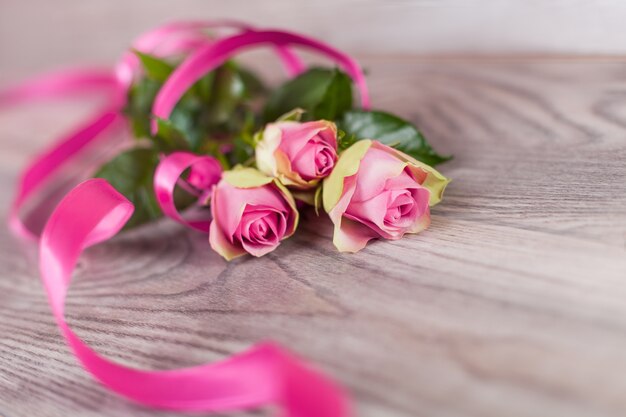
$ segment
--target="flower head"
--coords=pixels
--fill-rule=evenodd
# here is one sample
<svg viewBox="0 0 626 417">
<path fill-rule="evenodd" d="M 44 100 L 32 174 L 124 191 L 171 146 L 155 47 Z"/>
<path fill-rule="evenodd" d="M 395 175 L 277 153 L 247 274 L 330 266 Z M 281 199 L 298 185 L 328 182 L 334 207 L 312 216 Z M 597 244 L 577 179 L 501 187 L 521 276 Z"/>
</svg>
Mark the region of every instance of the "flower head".
<svg viewBox="0 0 626 417">
<path fill-rule="evenodd" d="M 252 168 L 244 168 L 225 172 L 221 180 L 213 190 L 211 205 L 213 219 L 210 226 L 210 243 L 213 249 L 228 260 L 249 253 L 255 256 L 261 256 L 274 250 L 282 240 L 292 235 L 297 227 L 299 216 L 293 198 L 287 189 L 277 181 Z"/>
<path fill-rule="evenodd" d="M 261 141 L 256 145 L 256 157 L 258 169 L 268 175 L 276 177 L 286 186 L 302 190 L 314 188 L 320 180 L 329 175 L 333 168 L 337 159 L 337 129 L 334 123 L 323 120 L 302 123 L 290 121 L 273 123 L 268 125 L 263 132 Z"/>
<path fill-rule="evenodd" d="M 398 239 L 407 233 L 417 233 L 428 227 L 430 220 L 429 207 L 438 203 L 449 180 L 434 169 L 397 150 L 372 140 L 362 140 L 354 144 L 341 155 L 331 175 L 325 179 L 323 187 L 323 206 L 335 225 L 333 242 L 340 251 L 355 252 L 361 249 L 373 238 Z"/>
</svg>

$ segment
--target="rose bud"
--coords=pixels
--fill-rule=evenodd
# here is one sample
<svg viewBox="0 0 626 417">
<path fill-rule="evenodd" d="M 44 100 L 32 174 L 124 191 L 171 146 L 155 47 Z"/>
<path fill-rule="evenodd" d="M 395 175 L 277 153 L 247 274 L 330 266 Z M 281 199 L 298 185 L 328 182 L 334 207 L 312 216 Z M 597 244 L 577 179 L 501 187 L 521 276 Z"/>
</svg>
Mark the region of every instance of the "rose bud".
<svg viewBox="0 0 626 417">
<path fill-rule="evenodd" d="M 257 166 L 263 173 L 277 178 L 286 186 L 301 190 L 306 190 L 314 188 L 320 180 L 329 175 L 333 168 L 337 159 L 337 129 L 334 123 L 324 120 L 303 123 L 288 121 L 268 124 L 262 133 L 262 137 L 256 147 L 256 160 Z"/>
<path fill-rule="evenodd" d="M 399 239 L 406 233 L 417 233 L 427 228 L 430 222 L 429 207 L 438 203 L 449 180 L 431 167 L 397 150 L 372 140 L 363 140 L 357 142 L 342 153 L 332 173 L 323 182 L 323 206 L 334 224 L 333 242 L 340 252 L 356 252 L 363 248 L 372 238 Z"/>
<path fill-rule="evenodd" d="M 294 199 L 286 188 L 275 179 L 266 176 L 251 167 L 224 172 L 219 183 L 214 187 L 211 202 L 212 218 L 209 239 L 212 248 L 226 259 L 230 260 L 247 253 L 258 257 L 274 250 L 282 240 L 291 236 L 297 227 L 299 216 Z"/>
</svg>

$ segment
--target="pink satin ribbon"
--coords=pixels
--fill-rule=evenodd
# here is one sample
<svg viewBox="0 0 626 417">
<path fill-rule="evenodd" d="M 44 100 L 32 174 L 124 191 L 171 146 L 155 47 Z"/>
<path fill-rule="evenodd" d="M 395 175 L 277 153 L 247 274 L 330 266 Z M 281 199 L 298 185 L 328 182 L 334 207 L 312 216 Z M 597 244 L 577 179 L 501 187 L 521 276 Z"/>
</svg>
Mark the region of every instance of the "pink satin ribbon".
<svg viewBox="0 0 626 417">
<path fill-rule="evenodd" d="M 168 24 L 159 27 L 142 35 L 133 42 L 131 49 L 142 51 L 150 51 L 159 56 L 165 56 L 190 52 L 202 46 L 209 45 L 206 34 L 197 32 L 209 29 L 229 28 L 244 32 L 254 30 L 253 26 L 234 20 L 214 20 L 210 21 L 181 21 Z M 116 67 L 116 73 L 119 80 L 125 85 L 129 85 L 139 65 L 139 60 L 131 51 L 127 51 Z M 278 46 L 275 51 L 282 62 L 288 75 L 295 76 L 305 69 L 303 62 L 287 48 L 283 46 Z"/>
<path fill-rule="evenodd" d="M 123 101 L 117 79 L 108 72 L 100 70 L 71 70 L 62 72 L 54 73 L 35 79 L 27 81 L 21 85 L 0 92 L 0 107 L 19 104 L 37 99 L 50 98 L 69 94 L 101 92 L 106 96 L 106 105 L 86 122 L 76 128 L 66 136 L 59 139 L 48 149 L 33 159 L 27 166 L 19 177 L 16 195 L 12 203 L 9 213 L 9 226 L 16 235 L 29 240 L 36 240 L 38 236 L 25 226 L 19 215 L 20 209 L 24 204 L 55 172 L 69 161 L 97 137 L 123 121 L 120 111 Z"/>
<path fill-rule="evenodd" d="M 190 220 L 184 219 L 175 206 L 174 197 L 174 190 L 184 172 L 189 168 L 192 168 L 188 180 L 197 193 L 198 198 L 202 203 L 207 198 L 209 189 L 220 180 L 222 170 L 220 164 L 215 158 L 208 156 L 201 156 L 186 152 L 175 152 L 162 159 L 157 168 L 154 175 L 154 188 L 157 200 L 164 214 L 186 226 L 207 233 L 209 232 L 210 218 L 205 220 Z"/>
<path fill-rule="evenodd" d="M 326 56 L 342 67 L 352 78 L 359 90 L 362 107 L 366 109 L 370 108 L 370 99 L 365 77 L 358 63 L 349 56 L 324 43 L 308 37 L 288 32 L 275 30 L 267 31 L 256 31 L 252 30 L 240 34 L 224 38 L 199 49 L 191 54 L 170 76 L 159 91 L 153 105 L 153 114 L 159 118 L 167 119 L 178 101 L 191 86 L 209 71 L 213 70 L 230 58 L 245 49 L 268 44 L 276 47 L 297 46 L 310 49 Z M 156 119 L 152 123 L 153 134 L 157 129 Z"/>
<path fill-rule="evenodd" d="M 117 364 L 101 356 L 84 343 L 68 326 L 64 317 L 64 306 L 73 270 L 82 251 L 88 247 L 111 238 L 121 229 L 133 212 L 133 205 L 102 179 L 91 179 L 79 185 L 64 198 L 50 217 L 40 239 L 40 270 L 52 310 L 58 325 L 75 355 L 87 370 L 110 389 L 136 402 L 158 408 L 185 411 L 216 411 L 237 410 L 271 404 L 280 405 L 288 417 L 340 417 L 349 415 L 347 398 L 339 387 L 312 368 L 283 349 L 271 343 L 258 344 L 245 352 L 218 363 L 166 371 L 142 371 Z"/>
<path fill-rule="evenodd" d="M 139 68 L 138 58 L 131 52 L 127 51 L 113 70 L 85 69 L 60 71 L 25 81 L 19 85 L 0 92 L 0 108 L 46 98 L 65 97 L 74 94 L 99 92 L 105 95 L 106 101 L 102 108 L 91 118 L 66 136 L 57 139 L 51 147 L 33 159 L 22 172 L 18 181 L 17 192 L 9 212 L 9 224 L 12 231 L 17 235 L 27 240 L 36 241 L 38 236 L 24 224 L 19 214 L 25 202 L 62 167 L 69 163 L 86 147 L 104 134 L 125 121 L 121 114 L 126 99 L 127 89 Z M 143 34 L 132 43 L 132 49 L 163 56 L 188 53 L 195 48 L 207 46 L 214 41 L 200 31 L 209 28 L 230 28 L 243 31 L 250 31 L 253 27 L 236 21 L 216 21 L 177 22 L 162 26 Z M 295 75 L 303 70 L 305 64 L 287 48 L 282 46 L 275 49 L 289 75 Z"/>
<path fill-rule="evenodd" d="M 271 343 L 260 344 L 243 353 L 218 363 L 167 371 L 144 371 L 121 366 L 97 354 L 73 333 L 64 319 L 64 305 L 73 270 L 83 249 L 113 237 L 128 220 L 135 207 L 104 180 L 92 179 L 78 185 L 63 199 L 50 216 L 39 239 L 41 274 L 56 321 L 74 354 L 87 370 L 110 389 L 138 403 L 159 408 L 183 411 L 222 411 L 257 407 L 269 404 L 279 404 L 288 417 L 344 417 L 350 414 L 347 396 L 337 385 L 288 352 Z M 227 21 L 223 22 L 180 22 L 158 28 L 141 36 L 133 44 L 134 49 L 158 55 L 191 54 L 166 83 L 155 103 L 154 114 L 166 118 L 180 97 L 196 80 L 240 50 L 249 46 L 271 44 L 290 75 L 296 75 L 305 68 L 288 47 L 292 45 L 313 49 L 333 59 L 351 75 L 359 88 L 363 107 L 369 107 L 369 97 L 362 72 L 354 60 L 329 46 L 299 35 L 276 31 L 258 31 L 246 24 Z M 38 237 L 22 223 L 19 214 L 21 208 L 60 168 L 71 163 L 87 145 L 124 121 L 121 111 L 125 103 L 127 91 L 139 68 L 136 55 L 126 52 L 113 71 L 81 70 L 56 73 L 28 81 L 19 86 L 0 92 L 0 106 L 10 106 L 46 97 L 63 97 L 69 94 L 98 92 L 105 94 L 106 102 L 96 115 L 33 160 L 23 172 L 17 185 L 17 193 L 9 213 L 9 225 L 18 236 L 34 239 Z M 213 157 L 177 152 L 162 159 L 155 174 L 154 185 L 158 201 L 166 215 L 192 228 L 208 232 L 208 220 L 186 220 L 174 205 L 173 192 L 177 184 L 191 186 L 201 201 L 220 174 L 219 164 Z M 204 28 L 232 27 L 242 33 L 221 39 L 210 39 L 201 33 Z M 190 172 L 185 182 L 180 178 L 188 168 Z"/>
</svg>

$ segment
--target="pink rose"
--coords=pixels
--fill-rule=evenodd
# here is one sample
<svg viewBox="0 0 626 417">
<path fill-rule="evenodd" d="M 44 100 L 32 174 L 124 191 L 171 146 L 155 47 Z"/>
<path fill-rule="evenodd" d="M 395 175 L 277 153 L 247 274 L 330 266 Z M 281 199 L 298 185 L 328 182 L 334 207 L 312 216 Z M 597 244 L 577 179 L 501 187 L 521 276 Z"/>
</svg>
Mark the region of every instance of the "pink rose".
<svg viewBox="0 0 626 417">
<path fill-rule="evenodd" d="M 340 251 L 355 252 L 361 250 L 372 238 L 400 239 L 405 233 L 417 233 L 427 228 L 430 222 L 429 207 L 440 201 L 445 187 L 449 181 L 430 166 L 426 165 L 399 151 L 375 141 L 365 140 L 356 143 L 342 153 L 332 174 L 323 183 L 323 205 L 335 225 L 333 242 Z"/>
<path fill-rule="evenodd" d="M 210 243 L 213 249 L 228 260 L 249 253 L 255 256 L 261 256 L 275 249 L 281 241 L 294 233 L 298 223 L 299 215 L 293 198 L 287 189 L 275 179 L 266 176 L 251 167 L 224 172 L 222 179 L 214 188 L 211 200 L 211 207 L 213 219 L 210 226 Z"/>
<path fill-rule="evenodd" d="M 337 129 L 334 123 L 323 120 L 303 123 L 288 121 L 275 123 L 267 125 L 256 148 L 256 161 L 258 169 L 270 176 L 277 177 L 284 185 L 302 190 L 314 188 L 320 180 L 329 175 L 333 168 L 337 159 Z"/>
</svg>

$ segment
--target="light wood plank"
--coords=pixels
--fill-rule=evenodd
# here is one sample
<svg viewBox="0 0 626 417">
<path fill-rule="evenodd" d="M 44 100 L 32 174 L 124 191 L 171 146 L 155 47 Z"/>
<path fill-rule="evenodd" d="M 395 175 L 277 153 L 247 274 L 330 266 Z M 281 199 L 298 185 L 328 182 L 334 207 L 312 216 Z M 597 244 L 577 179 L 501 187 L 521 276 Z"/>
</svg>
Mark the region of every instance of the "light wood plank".
<svg viewBox="0 0 626 417">
<path fill-rule="evenodd" d="M 150 368 L 168 368 L 219 359 L 266 337 L 278 340 L 313 361 L 352 391 L 360 416 L 488 416 L 623 416 L 626 412 L 626 303 L 626 72 L 620 63 L 452 60 L 437 63 L 415 58 L 367 58 L 375 105 L 417 121 L 438 150 L 456 155 L 441 171 L 453 178 L 444 202 L 433 210 L 433 226 L 422 234 L 394 242 L 375 242 L 357 255 L 339 255 L 330 243 L 331 226 L 308 212 L 298 234 L 267 257 L 225 263 L 210 251 L 206 238 L 167 221 L 129 233 L 89 250 L 83 258 L 67 303 L 70 324 L 100 352 L 123 363 Z M 105 391 L 82 370 L 66 349 L 51 317 L 36 272 L 32 248 L 23 248 L 4 231 L 0 239 L 0 411 L 10 416 L 176 416 L 137 407 Z M 87 113 L 82 104 L 15 110 L 0 115 L 2 207 L 6 208 L 19 166 L 52 134 L 70 125 L 74 112 Z"/>
</svg>

